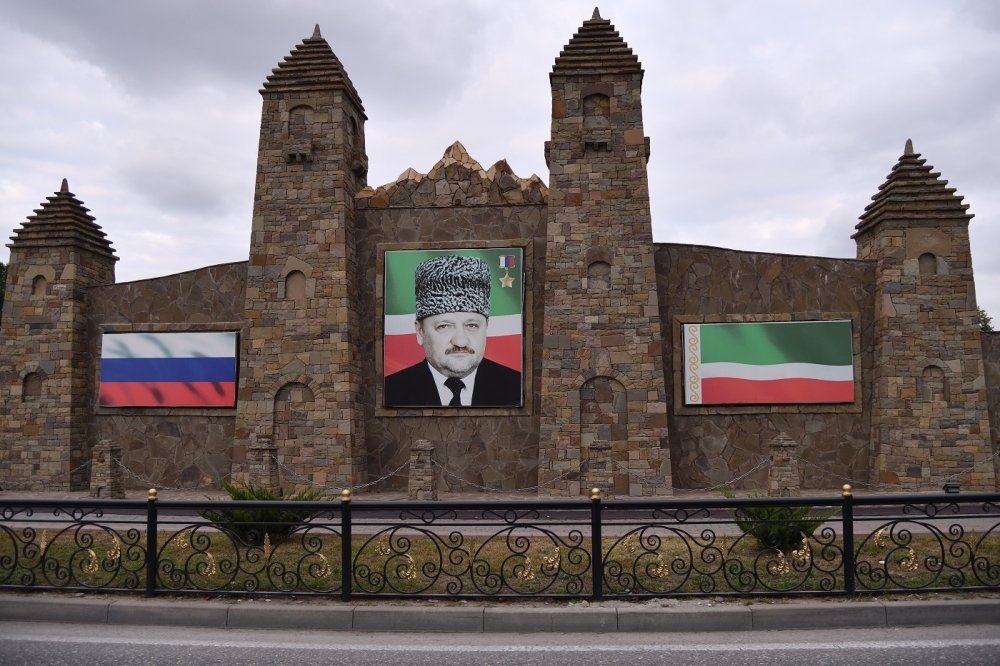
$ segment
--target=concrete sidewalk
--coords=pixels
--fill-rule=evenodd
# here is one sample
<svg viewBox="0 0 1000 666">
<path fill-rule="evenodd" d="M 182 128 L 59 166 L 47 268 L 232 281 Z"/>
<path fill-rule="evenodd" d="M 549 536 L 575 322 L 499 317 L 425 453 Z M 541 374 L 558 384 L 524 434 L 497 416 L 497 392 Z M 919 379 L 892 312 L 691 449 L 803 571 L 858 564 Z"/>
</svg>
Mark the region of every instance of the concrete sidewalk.
<svg viewBox="0 0 1000 666">
<path fill-rule="evenodd" d="M 448 605 L 416 601 L 396 605 L 243 600 L 229 602 L 160 598 L 86 598 L 25 593 L 0 593 L 0 621 L 33 621 L 127 625 L 161 625 L 245 629 L 281 629 L 372 632 L 377 631 L 412 632 L 690 632 L 927 626 L 962 624 L 1000 624 L 1000 598 L 900 601 L 784 600 L 778 603 L 748 600 L 722 603 L 660 600 L 647 603 L 559 603 L 543 604 L 460 602 Z"/>
</svg>

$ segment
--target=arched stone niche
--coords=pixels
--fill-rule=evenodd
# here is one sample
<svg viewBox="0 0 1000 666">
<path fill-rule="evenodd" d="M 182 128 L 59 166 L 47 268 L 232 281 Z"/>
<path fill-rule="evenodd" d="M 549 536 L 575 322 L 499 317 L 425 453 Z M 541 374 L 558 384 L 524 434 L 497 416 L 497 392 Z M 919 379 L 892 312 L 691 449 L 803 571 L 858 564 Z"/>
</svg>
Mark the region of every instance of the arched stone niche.
<svg viewBox="0 0 1000 666">
<path fill-rule="evenodd" d="M 948 381 L 943 369 L 936 365 L 928 365 L 922 370 L 918 388 L 918 394 L 924 403 L 945 402 L 949 401 L 949 390 Z"/>
<path fill-rule="evenodd" d="M 22 401 L 30 401 L 41 397 L 45 376 L 39 371 L 27 373 L 24 378 L 22 384 Z"/>
<path fill-rule="evenodd" d="M 587 273 L 585 286 L 590 292 L 601 291 L 607 291 L 611 286 L 612 254 L 608 247 L 596 246 L 588 249 L 586 256 Z"/>
<path fill-rule="evenodd" d="M 314 441 L 312 437 L 314 426 L 310 417 L 315 397 L 310 387 L 301 382 L 289 382 L 281 387 L 275 394 L 273 406 L 273 443 L 277 451 L 279 460 L 284 469 L 279 471 L 291 485 L 299 485 L 309 478 L 316 461 L 317 452 L 305 443 Z M 287 478 L 289 474 L 295 476 Z"/>
<path fill-rule="evenodd" d="M 629 482 L 627 460 L 628 420 L 627 390 L 617 379 L 605 376 L 596 376 L 587 381 L 580 387 L 580 412 L 581 446 L 588 449 L 595 442 L 610 442 L 615 494 L 628 494 Z"/>
</svg>

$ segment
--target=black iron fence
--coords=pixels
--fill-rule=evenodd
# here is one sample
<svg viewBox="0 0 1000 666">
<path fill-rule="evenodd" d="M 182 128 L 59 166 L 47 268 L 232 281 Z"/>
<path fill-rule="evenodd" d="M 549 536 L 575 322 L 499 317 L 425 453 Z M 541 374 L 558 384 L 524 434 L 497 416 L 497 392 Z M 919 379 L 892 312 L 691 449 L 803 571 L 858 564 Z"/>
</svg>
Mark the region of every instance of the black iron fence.
<svg viewBox="0 0 1000 666">
<path fill-rule="evenodd" d="M 344 599 L 382 597 L 489 598 L 536 597 L 603 599 L 701 595 L 843 594 L 1000 589 L 1000 494 L 935 494 L 744 499 L 568 500 L 433 502 L 351 501 L 349 494 L 334 502 L 274 502 L 158 501 L 153 490 L 149 500 L 72 501 L 0 499 L 0 588 L 14 589 L 116 590 L 156 593 L 336 595 Z"/>
</svg>

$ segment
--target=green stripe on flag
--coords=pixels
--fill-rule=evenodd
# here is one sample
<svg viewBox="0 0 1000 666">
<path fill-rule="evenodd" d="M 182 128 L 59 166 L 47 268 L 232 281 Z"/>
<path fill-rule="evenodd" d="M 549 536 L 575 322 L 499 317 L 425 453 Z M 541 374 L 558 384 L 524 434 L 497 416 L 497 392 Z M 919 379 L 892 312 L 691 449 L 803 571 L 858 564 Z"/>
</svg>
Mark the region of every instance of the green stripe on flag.
<svg viewBox="0 0 1000 666">
<path fill-rule="evenodd" d="M 420 263 L 433 257 L 446 255 L 473 256 L 482 258 L 490 268 L 492 280 L 491 297 L 491 316 L 513 315 L 522 313 L 523 273 L 523 249 L 518 247 L 501 248 L 463 248 L 443 250 L 386 250 L 385 255 L 385 265 L 384 280 L 385 288 L 384 313 L 387 317 L 395 315 L 413 315 L 416 311 L 414 288 L 414 272 Z M 501 256 L 514 256 L 514 268 L 502 269 L 500 261 Z M 514 279 L 512 287 L 503 287 L 501 281 L 506 275 Z"/>
<path fill-rule="evenodd" d="M 786 363 L 804 363 L 839 366 L 853 364 L 852 339 L 852 325 L 850 320 L 831 321 L 702 324 L 700 328 L 701 344 L 701 363 L 727 362 L 755 365 L 768 365 Z"/>
</svg>

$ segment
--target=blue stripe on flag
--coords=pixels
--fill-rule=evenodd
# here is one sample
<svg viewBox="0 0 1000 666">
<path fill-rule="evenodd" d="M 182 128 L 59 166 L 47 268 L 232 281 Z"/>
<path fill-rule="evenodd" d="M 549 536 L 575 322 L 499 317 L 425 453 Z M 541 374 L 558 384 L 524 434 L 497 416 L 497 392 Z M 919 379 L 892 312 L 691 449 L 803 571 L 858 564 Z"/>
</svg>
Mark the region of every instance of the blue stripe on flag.
<svg viewBox="0 0 1000 666">
<path fill-rule="evenodd" d="M 101 359 L 101 382 L 232 382 L 236 380 L 236 359 L 232 357 L 222 358 L 190 357 L 186 358 L 143 358 L 139 359 L 105 358 Z"/>
</svg>

